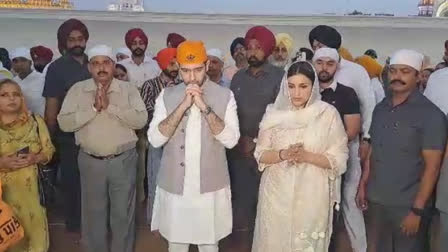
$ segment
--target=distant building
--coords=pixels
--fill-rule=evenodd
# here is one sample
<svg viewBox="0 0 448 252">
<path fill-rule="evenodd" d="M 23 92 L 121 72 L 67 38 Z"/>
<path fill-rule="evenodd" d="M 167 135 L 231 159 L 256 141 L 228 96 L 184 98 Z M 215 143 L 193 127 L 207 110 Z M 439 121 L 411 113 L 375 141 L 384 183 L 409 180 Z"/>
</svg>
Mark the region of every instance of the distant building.
<svg viewBox="0 0 448 252">
<path fill-rule="evenodd" d="M 448 0 L 435 0 L 434 7 L 434 11 L 433 16 L 438 17 L 448 17 Z"/>
<path fill-rule="evenodd" d="M 71 1 L 67 0 L 0 0 L 0 8 L 4 8 L 25 9 L 73 9 L 74 7 L 73 3 Z"/>
<path fill-rule="evenodd" d="M 419 5 L 418 3 L 418 7 L 419 13 L 418 11 L 418 16 L 421 16 L 432 17 L 434 12 L 434 0 L 420 0 Z"/>
<path fill-rule="evenodd" d="M 143 0 L 118 0 L 108 6 L 108 10 L 111 11 L 123 11 L 136 12 L 140 12 L 144 11 L 144 5 Z"/>
</svg>

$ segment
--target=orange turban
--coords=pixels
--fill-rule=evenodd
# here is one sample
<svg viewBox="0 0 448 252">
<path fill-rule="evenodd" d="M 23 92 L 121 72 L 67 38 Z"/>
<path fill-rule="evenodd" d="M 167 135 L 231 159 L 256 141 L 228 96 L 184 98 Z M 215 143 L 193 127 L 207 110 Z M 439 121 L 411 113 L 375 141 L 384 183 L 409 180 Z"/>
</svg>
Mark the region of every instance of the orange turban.
<svg viewBox="0 0 448 252">
<path fill-rule="evenodd" d="M 177 50 L 176 48 L 165 48 L 158 52 L 156 59 L 161 70 L 166 70 L 172 60 L 176 58 Z"/>
<path fill-rule="evenodd" d="M 201 41 L 185 41 L 178 46 L 177 51 L 177 55 L 176 57 L 179 64 L 186 64 L 184 65 L 193 64 L 201 64 L 205 63 L 208 59 L 205 47 L 203 42 Z"/>
<path fill-rule="evenodd" d="M 376 60 L 371 57 L 367 55 L 363 55 L 355 59 L 355 63 L 356 63 L 364 67 L 368 73 L 371 79 L 372 78 L 378 77 L 381 75 L 383 67 L 382 69 L 382 67 Z"/>
<path fill-rule="evenodd" d="M 343 47 L 341 47 L 338 51 L 341 57 L 345 59 L 346 60 L 353 62 L 354 62 L 354 58 L 348 49 L 347 49 Z"/>
</svg>

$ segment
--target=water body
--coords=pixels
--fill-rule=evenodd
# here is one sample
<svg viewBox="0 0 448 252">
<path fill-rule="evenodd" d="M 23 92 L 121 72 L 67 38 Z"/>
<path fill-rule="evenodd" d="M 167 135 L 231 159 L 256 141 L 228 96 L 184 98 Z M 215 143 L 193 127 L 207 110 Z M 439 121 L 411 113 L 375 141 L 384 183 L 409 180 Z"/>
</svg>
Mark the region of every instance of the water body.
<svg viewBox="0 0 448 252">
<path fill-rule="evenodd" d="M 208 48 L 220 48 L 228 55 L 230 42 L 237 36 L 243 36 L 250 27 L 256 25 L 265 25 L 272 29 L 274 33 L 283 32 L 291 33 L 295 40 L 295 47 L 309 47 L 308 36 L 309 31 L 316 25 L 323 24 L 331 25 L 337 28 L 343 35 L 343 46 L 349 49 L 354 56 L 360 55 L 367 49 L 372 48 L 377 50 L 381 61 L 396 50 L 403 48 L 415 49 L 431 57 L 433 65 L 441 61 L 444 41 L 448 39 L 448 19 L 407 17 L 408 18 L 388 17 L 310 16 L 266 16 L 232 15 L 169 14 L 161 13 L 128 13 L 106 12 L 75 11 L 17 10 L 0 10 L 0 47 L 5 47 L 9 49 L 19 46 L 31 47 L 39 44 L 47 46 L 57 52 L 56 33 L 59 26 L 64 20 L 74 17 L 84 21 L 89 28 L 90 36 L 88 46 L 101 43 L 116 47 L 124 46 L 124 35 L 129 28 L 138 27 L 143 29 L 150 37 L 149 51 L 155 53 L 165 46 L 167 33 L 177 32 L 190 39 L 203 40 Z"/>
</svg>

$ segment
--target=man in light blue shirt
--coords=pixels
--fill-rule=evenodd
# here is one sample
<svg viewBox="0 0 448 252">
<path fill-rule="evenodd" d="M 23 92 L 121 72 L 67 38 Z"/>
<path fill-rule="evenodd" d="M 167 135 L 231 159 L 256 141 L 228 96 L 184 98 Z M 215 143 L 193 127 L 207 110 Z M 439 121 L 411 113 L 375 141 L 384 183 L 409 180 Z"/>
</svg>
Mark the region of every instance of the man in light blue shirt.
<svg viewBox="0 0 448 252">
<path fill-rule="evenodd" d="M 208 59 L 210 63 L 209 69 L 207 72 L 207 74 L 210 80 L 224 87 L 229 88 L 230 88 L 231 80 L 227 79 L 223 74 L 224 64 L 224 59 L 222 51 L 219 49 L 211 49 L 207 51 L 207 53 Z"/>
</svg>

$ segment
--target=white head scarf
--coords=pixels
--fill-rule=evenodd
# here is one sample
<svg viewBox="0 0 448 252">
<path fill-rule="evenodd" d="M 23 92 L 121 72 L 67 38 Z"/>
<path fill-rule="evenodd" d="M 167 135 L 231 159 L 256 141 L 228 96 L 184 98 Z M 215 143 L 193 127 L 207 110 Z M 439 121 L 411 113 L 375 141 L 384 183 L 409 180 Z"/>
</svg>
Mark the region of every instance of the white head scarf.
<svg viewBox="0 0 448 252">
<path fill-rule="evenodd" d="M 115 62 L 116 61 L 114 56 L 113 53 L 112 48 L 106 45 L 96 45 L 89 50 L 87 54 L 88 56 L 89 61 L 96 56 L 104 56 L 108 57 L 113 61 Z"/>
<path fill-rule="evenodd" d="M 390 65 L 406 65 L 413 68 L 418 71 L 422 71 L 424 56 L 420 53 L 413 50 L 403 49 L 394 53 L 390 61 Z"/>
<path fill-rule="evenodd" d="M 279 126 L 286 128 L 294 128 L 301 127 L 308 124 L 312 119 L 317 117 L 323 110 L 326 106 L 324 102 L 322 102 L 319 90 L 319 81 L 315 70 L 311 63 L 304 61 L 299 61 L 291 64 L 287 69 L 288 70 L 292 65 L 301 63 L 304 64 L 308 64 L 313 70 L 315 77 L 310 97 L 307 102 L 304 108 L 298 109 L 292 104 L 288 86 L 287 70 L 282 80 L 280 90 L 274 104 L 269 105 L 267 109 L 264 117 L 260 125 L 260 129 L 266 129 Z"/>
</svg>

